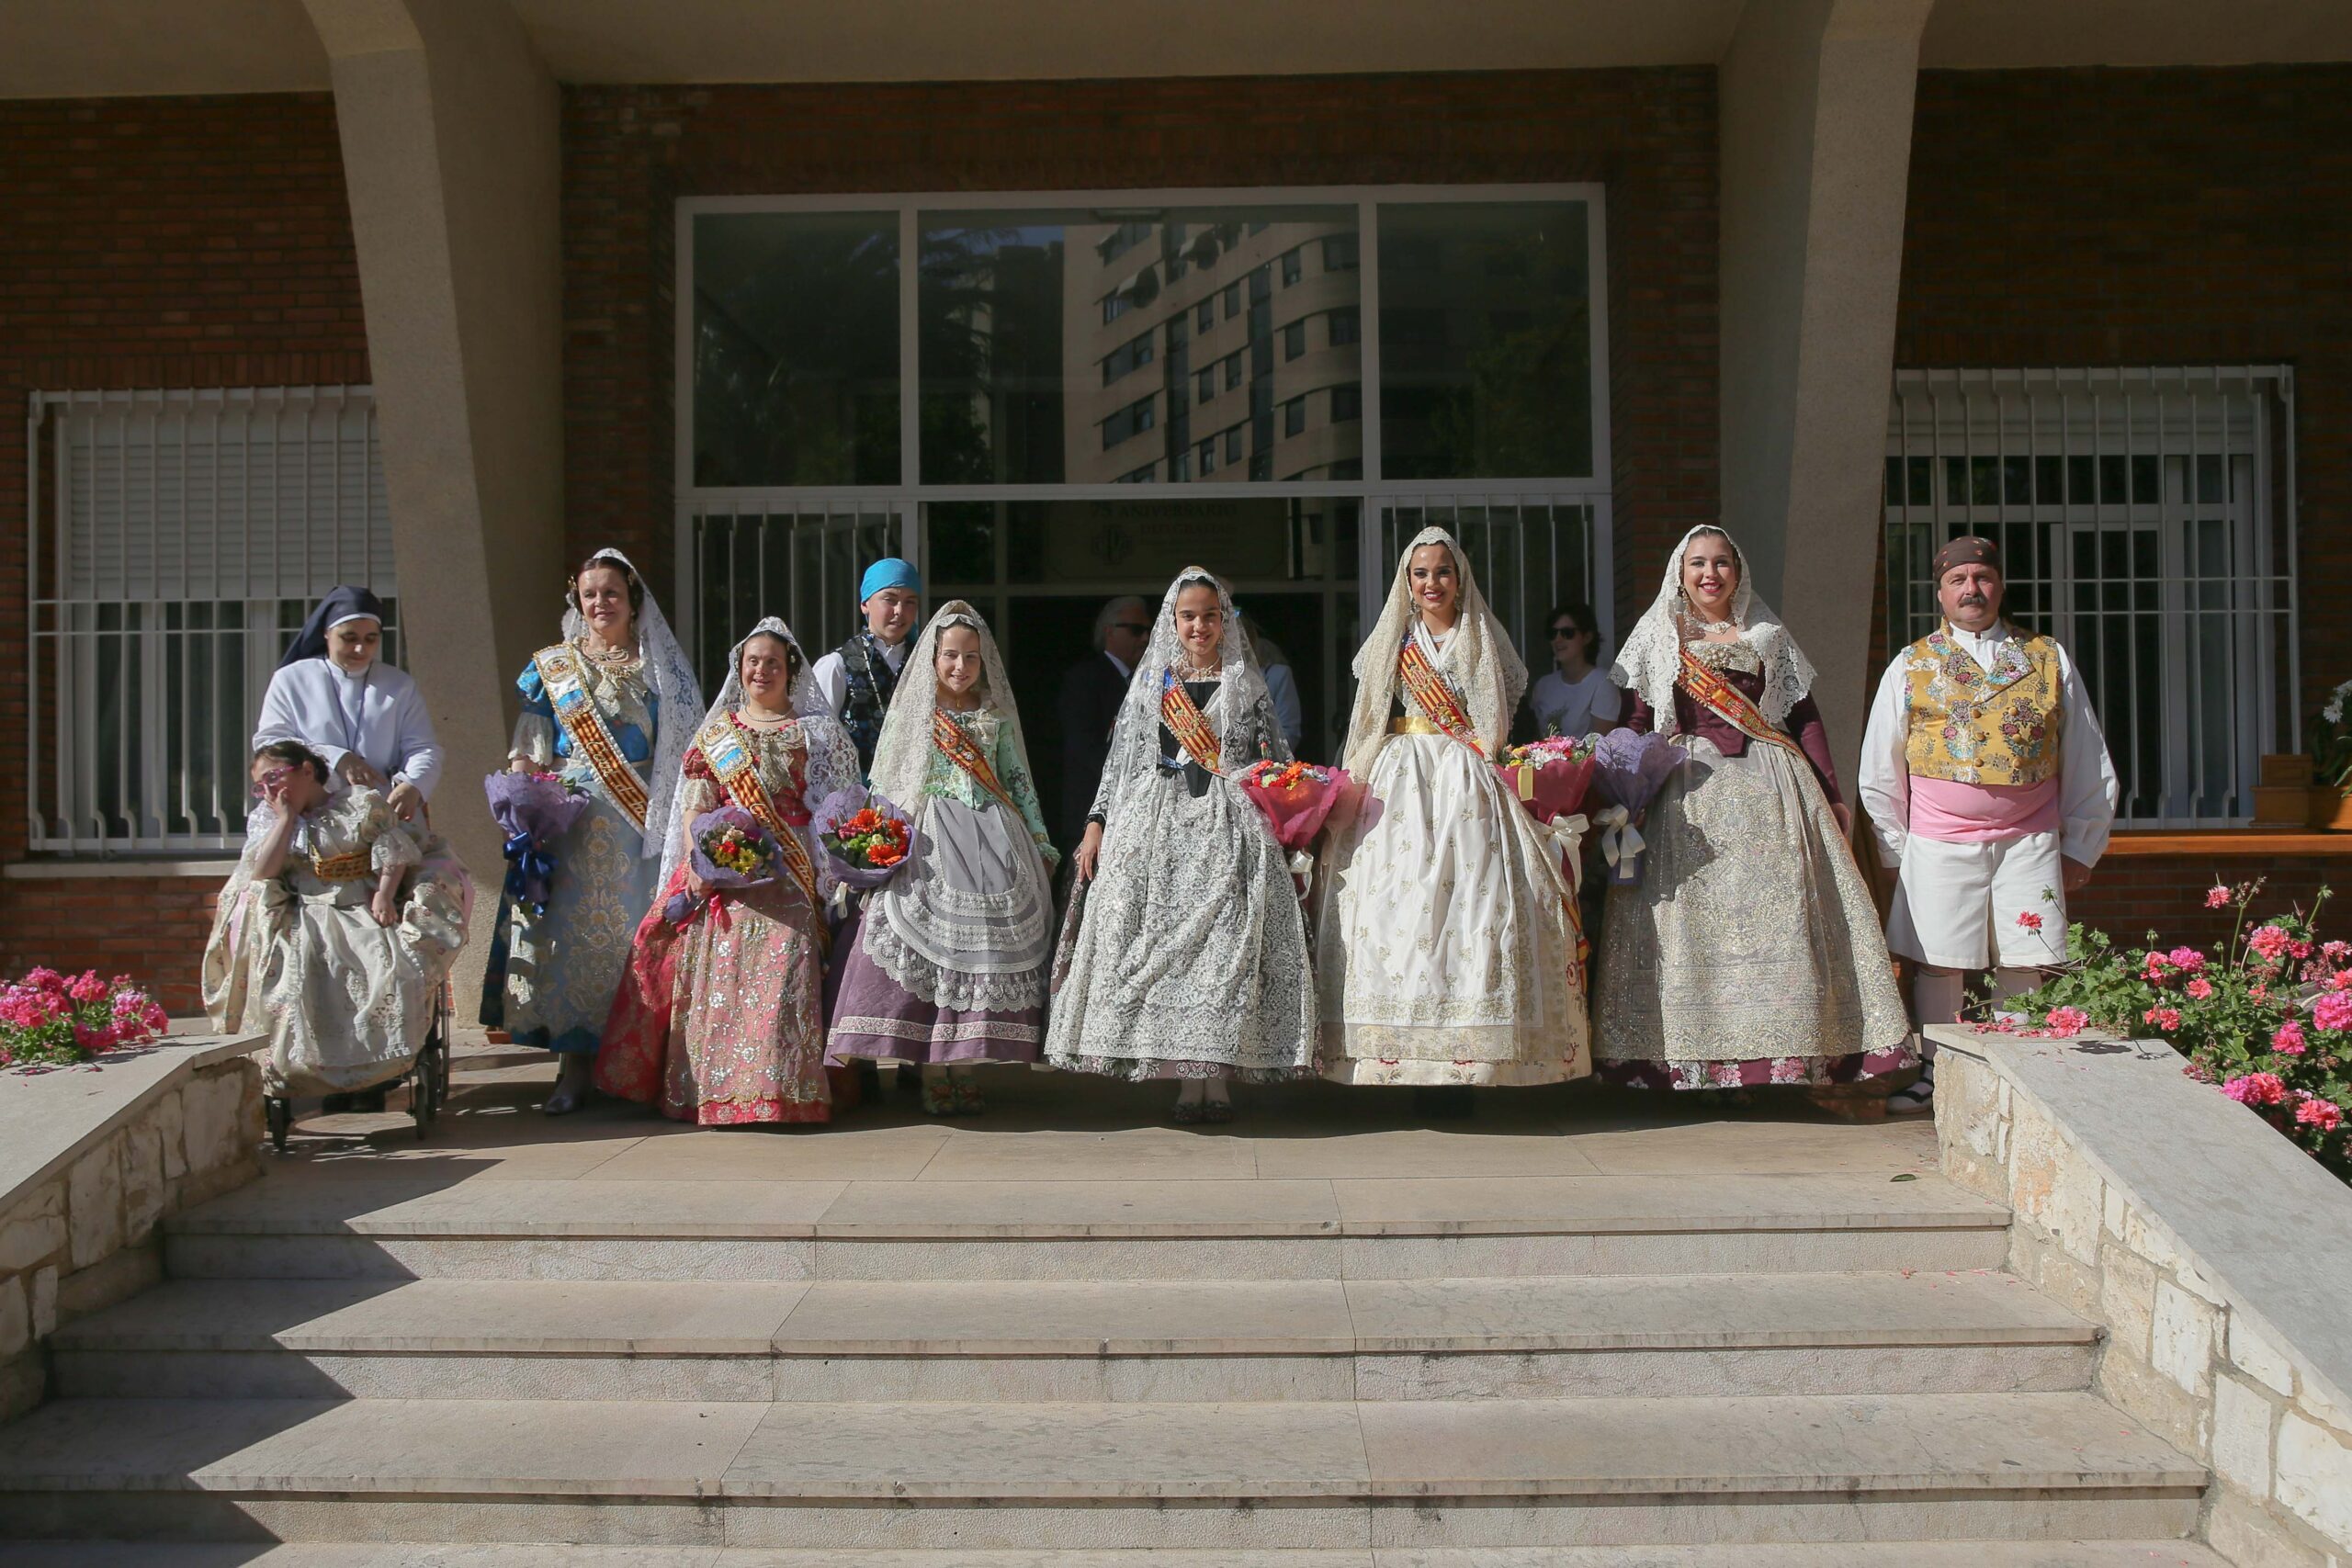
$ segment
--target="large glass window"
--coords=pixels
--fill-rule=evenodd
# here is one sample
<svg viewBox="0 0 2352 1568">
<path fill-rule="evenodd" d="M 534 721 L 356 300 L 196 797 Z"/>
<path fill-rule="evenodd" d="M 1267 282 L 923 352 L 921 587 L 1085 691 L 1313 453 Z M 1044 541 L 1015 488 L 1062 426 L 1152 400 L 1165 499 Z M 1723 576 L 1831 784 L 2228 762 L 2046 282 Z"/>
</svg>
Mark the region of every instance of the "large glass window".
<svg viewBox="0 0 2352 1568">
<path fill-rule="evenodd" d="M 896 483 L 900 479 L 899 224 L 895 213 L 729 213 L 698 214 L 693 226 L 693 476 L 698 488 Z"/>
<path fill-rule="evenodd" d="M 1384 474 L 1392 479 L 1582 477 L 1594 474 L 1592 326 L 1588 209 L 1582 201 L 1381 205 L 1378 220 L 1380 374 L 1378 391 Z"/>
</svg>

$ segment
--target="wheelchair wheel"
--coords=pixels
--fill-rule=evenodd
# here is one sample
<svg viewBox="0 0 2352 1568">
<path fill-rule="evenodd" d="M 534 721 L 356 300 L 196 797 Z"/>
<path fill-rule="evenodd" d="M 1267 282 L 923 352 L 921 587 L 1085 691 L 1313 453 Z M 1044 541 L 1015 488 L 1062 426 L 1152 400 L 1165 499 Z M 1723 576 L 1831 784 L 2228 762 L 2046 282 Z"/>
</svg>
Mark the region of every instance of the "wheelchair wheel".
<svg viewBox="0 0 2352 1568">
<path fill-rule="evenodd" d="M 424 1138 L 447 1099 L 450 1070 L 449 1043 L 451 1010 L 446 988 L 424 1042 L 412 1069 L 412 1112 L 418 1138 Z"/>
<path fill-rule="evenodd" d="M 291 1101 L 288 1097 L 266 1096 L 265 1104 L 267 1129 L 274 1151 L 282 1155 L 286 1148 L 291 1124 Z"/>
</svg>

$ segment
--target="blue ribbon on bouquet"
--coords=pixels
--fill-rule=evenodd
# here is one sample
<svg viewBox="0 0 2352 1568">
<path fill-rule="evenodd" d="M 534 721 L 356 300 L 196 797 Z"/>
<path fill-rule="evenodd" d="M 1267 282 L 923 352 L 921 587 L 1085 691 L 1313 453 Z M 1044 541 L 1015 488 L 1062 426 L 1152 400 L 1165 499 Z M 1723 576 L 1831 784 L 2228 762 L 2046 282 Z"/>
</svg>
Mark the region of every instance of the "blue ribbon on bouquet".
<svg viewBox="0 0 2352 1568">
<path fill-rule="evenodd" d="M 548 884 L 555 865 L 553 855 L 533 847 L 532 834 L 518 832 L 505 839 L 503 849 L 509 866 L 503 886 L 507 896 L 537 915 L 544 915 L 549 891 Z"/>
</svg>

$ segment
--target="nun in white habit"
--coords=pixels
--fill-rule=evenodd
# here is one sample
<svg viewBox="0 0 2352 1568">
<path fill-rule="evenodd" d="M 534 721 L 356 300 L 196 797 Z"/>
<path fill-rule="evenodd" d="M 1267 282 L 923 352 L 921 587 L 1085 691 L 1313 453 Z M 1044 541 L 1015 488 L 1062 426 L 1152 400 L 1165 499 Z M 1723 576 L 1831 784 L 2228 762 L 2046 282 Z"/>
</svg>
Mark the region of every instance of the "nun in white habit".
<svg viewBox="0 0 2352 1568">
<path fill-rule="evenodd" d="M 436 785 L 444 762 L 427 708 L 412 677 L 380 659 L 385 612 L 380 601 L 364 587 L 337 586 L 316 605 L 270 679 L 253 740 L 255 750 L 279 740 L 298 740 L 318 753 L 342 783 L 380 790 L 402 820 L 416 821 Z"/>
</svg>

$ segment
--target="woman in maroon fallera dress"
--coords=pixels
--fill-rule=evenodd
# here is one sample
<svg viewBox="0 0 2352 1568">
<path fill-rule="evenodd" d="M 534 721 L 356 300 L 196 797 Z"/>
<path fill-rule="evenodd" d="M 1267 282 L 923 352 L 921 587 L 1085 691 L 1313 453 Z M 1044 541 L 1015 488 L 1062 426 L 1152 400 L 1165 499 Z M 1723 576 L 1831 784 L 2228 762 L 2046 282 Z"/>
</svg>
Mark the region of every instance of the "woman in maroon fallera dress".
<svg viewBox="0 0 2352 1568">
<path fill-rule="evenodd" d="M 1726 532 L 1705 526 L 1685 536 L 1669 563 L 1658 598 L 1628 639 L 1611 674 L 1633 697 L 1628 727 L 1667 735 L 1688 757 L 1647 810 L 1641 880 L 1609 891 L 1594 1010 L 1598 1077 L 1621 1083 L 1675 1089 L 1841 1082 L 1911 1066 L 1907 1024 L 1873 905 L 1847 840 L 1851 815 L 1840 800 L 1822 722 L 1809 694 L 1815 672 L 1785 627 L 1752 592 L 1745 559 Z"/>
</svg>

